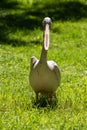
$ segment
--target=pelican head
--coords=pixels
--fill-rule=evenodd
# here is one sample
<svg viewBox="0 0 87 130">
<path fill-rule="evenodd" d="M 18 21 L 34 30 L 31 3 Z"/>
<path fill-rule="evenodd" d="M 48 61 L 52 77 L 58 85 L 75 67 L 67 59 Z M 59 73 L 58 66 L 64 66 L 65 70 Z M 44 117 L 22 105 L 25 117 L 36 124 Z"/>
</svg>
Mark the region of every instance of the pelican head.
<svg viewBox="0 0 87 130">
<path fill-rule="evenodd" d="M 52 24 L 51 18 L 47 17 L 45 17 L 43 21 L 43 26 L 45 26 L 47 24 L 51 25 L 51 22 Z"/>
<path fill-rule="evenodd" d="M 50 18 L 49 17 L 45 17 L 43 21 L 44 31 L 44 36 L 43 34 L 44 38 L 43 36 L 44 40 L 44 49 L 47 51 L 49 47 L 49 35 L 51 23 L 52 23 Z"/>
</svg>

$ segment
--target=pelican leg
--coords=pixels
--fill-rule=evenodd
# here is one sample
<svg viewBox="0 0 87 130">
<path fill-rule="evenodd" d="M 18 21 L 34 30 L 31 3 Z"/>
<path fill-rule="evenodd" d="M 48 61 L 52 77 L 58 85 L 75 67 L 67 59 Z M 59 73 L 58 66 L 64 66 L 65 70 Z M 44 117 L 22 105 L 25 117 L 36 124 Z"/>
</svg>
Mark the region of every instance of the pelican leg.
<svg viewBox="0 0 87 130">
<path fill-rule="evenodd" d="M 56 93 L 53 94 L 54 98 L 56 98 Z"/>
<path fill-rule="evenodd" d="M 50 96 L 50 102 L 51 104 L 53 100 L 53 96 Z"/>
<path fill-rule="evenodd" d="M 53 94 L 50 94 L 48 95 L 49 101 L 51 103 L 53 98 Z"/>
<path fill-rule="evenodd" d="M 38 93 L 36 91 L 36 104 L 38 100 Z"/>
<path fill-rule="evenodd" d="M 52 102 L 55 97 L 56 99 L 56 93 L 52 93 L 50 96 L 50 102 Z"/>
</svg>

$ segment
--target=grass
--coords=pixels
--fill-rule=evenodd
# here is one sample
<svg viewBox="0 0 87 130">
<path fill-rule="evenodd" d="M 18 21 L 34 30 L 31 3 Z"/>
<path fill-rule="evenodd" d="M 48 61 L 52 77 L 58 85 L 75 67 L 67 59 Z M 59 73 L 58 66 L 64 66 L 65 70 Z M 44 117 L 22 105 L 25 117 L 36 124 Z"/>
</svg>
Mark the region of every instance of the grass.
<svg viewBox="0 0 87 130">
<path fill-rule="evenodd" d="M 13 0 L 6 1 L 2 0 L 0 4 L 0 13 L 1 11 L 0 18 L 0 52 L 0 129 L 3 130 L 63 130 L 87 130 L 87 17 L 86 19 L 87 9 L 86 10 L 87 2 L 80 0 L 78 2 L 72 1 L 73 5 L 71 9 L 72 13 L 64 15 L 64 10 L 68 11 L 66 7 L 69 7 L 71 3 L 63 0 L 60 4 L 63 10 L 57 10 L 57 6 L 59 7 L 57 2 L 56 10 L 52 10 L 52 6 L 56 2 L 50 1 L 49 3 L 51 8 L 48 10 L 44 10 L 48 6 L 47 2 L 43 2 L 43 4 L 41 4 L 40 0 L 36 2 L 25 0 L 24 1 L 20 0 L 13 1 Z M 53 103 L 51 107 L 47 102 L 43 107 L 44 99 L 40 98 L 40 102 L 36 105 L 34 104 L 35 96 L 34 92 L 30 86 L 28 79 L 30 63 L 30 59 L 32 55 L 35 55 L 38 59 L 41 51 L 42 37 L 42 27 L 41 23 L 44 17 L 49 14 L 50 12 L 50 18 L 52 15 L 53 22 L 51 30 L 51 37 L 50 41 L 51 41 L 50 47 L 48 53 L 48 58 L 56 61 L 60 67 L 61 71 L 62 78 L 60 87 L 56 91 L 57 99 Z M 80 12 L 80 14 L 76 13 L 76 10 Z M 57 20 L 57 13 L 59 13 L 59 16 Z M 43 11 L 39 12 L 40 8 Z M 81 8 L 76 8 L 78 6 Z"/>
</svg>

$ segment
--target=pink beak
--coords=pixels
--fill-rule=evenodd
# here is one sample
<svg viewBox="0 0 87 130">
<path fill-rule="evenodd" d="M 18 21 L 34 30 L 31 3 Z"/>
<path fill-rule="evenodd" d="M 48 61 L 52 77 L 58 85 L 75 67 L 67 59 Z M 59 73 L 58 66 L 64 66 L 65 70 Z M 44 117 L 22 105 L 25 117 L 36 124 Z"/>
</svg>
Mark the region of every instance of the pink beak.
<svg viewBox="0 0 87 130">
<path fill-rule="evenodd" d="M 44 49 L 47 50 L 48 50 L 49 46 L 49 24 L 46 24 L 45 26 L 44 39 Z"/>
</svg>

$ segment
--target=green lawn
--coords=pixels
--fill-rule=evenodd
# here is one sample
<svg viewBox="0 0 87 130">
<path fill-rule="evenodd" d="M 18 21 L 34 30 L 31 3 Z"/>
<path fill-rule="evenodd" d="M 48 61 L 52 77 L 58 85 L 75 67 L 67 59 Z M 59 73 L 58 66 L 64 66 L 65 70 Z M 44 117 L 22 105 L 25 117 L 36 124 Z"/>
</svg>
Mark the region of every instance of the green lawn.
<svg viewBox="0 0 87 130">
<path fill-rule="evenodd" d="M 55 3 L 55 0 L 49 0 L 41 2 L 40 0 L 33 2 L 33 0 L 10 0 L 4 1 L 6 0 L 1 0 L 0 5 L 0 129 L 3 130 L 87 130 L 87 2 L 84 0 L 78 0 L 78 2 L 75 0 L 69 1 L 71 0 L 62 0 L 59 2 Z M 53 24 L 52 22 L 50 41 L 50 47 L 48 53 L 48 60 L 52 59 L 57 62 L 60 68 L 61 72 L 61 84 L 56 93 L 57 97 L 51 106 L 41 97 L 40 102 L 35 106 L 35 94 L 29 84 L 29 80 L 28 80 L 30 68 L 30 59 L 33 54 L 38 58 L 39 58 L 41 51 L 42 43 L 43 39 L 42 38 L 43 32 L 42 25 L 42 21 L 45 16 L 49 16 L 52 18 Z"/>
</svg>

